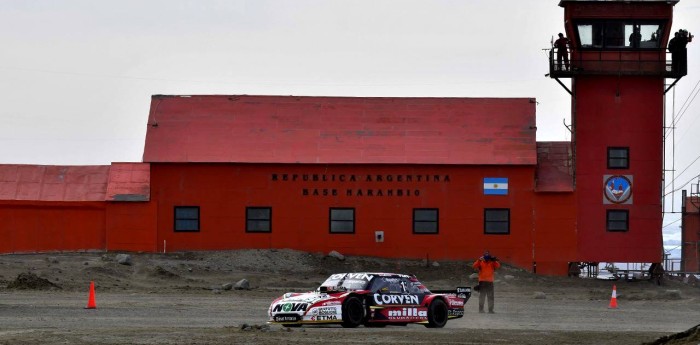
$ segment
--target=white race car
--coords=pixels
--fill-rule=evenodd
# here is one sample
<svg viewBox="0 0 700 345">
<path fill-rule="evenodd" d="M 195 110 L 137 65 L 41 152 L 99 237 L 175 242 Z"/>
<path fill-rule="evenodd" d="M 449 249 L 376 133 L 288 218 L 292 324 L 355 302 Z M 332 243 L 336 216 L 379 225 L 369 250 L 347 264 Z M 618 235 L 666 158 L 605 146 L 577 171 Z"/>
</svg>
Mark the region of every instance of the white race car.
<svg viewBox="0 0 700 345">
<path fill-rule="evenodd" d="M 269 323 L 276 323 L 288 326 L 300 326 L 306 324 L 339 324 L 345 327 L 356 327 L 362 324 L 369 327 L 381 327 L 389 324 L 404 325 L 411 323 L 423 324 L 427 327 L 444 327 L 448 319 L 461 318 L 464 314 L 464 306 L 471 295 L 471 287 L 458 287 L 454 290 L 438 291 L 429 291 L 415 276 L 390 273 L 340 273 L 331 275 L 316 291 L 301 293 L 287 293 L 273 301 L 268 310 Z"/>
</svg>

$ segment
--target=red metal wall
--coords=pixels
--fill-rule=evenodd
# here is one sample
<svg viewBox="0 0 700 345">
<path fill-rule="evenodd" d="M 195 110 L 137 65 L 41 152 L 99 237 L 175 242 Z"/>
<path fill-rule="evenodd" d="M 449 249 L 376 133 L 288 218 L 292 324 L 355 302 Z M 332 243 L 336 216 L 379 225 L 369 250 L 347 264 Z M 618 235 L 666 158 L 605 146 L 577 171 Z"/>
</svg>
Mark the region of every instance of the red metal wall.
<svg viewBox="0 0 700 345">
<path fill-rule="evenodd" d="M 152 202 L 129 202 L 125 203 L 109 202 L 106 205 L 106 219 L 105 223 L 106 241 L 105 249 L 109 251 L 117 251 L 152 252 L 156 252 L 156 230 L 158 221 L 156 211 L 156 203 Z"/>
<path fill-rule="evenodd" d="M 0 204 L 0 239 L 0 253 L 98 250 L 105 248 L 105 202 L 59 202 L 5 201 Z"/>
<path fill-rule="evenodd" d="M 662 169 L 663 79 L 656 77 L 610 76 L 588 77 L 582 76 L 575 79 L 574 90 L 576 96 L 575 107 L 576 186 L 578 217 L 577 226 L 579 255 L 581 261 L 635 262 L 660 262 L 662 253 L 661 214 L 661 194 L 660 185 Z M 632 191 L 633 205 L 603 205 L 604 174 L 613 175 L 633 175 Z M 629 230 L 625 232 L 606 232 L 606 209 L 629 209 Z M 629 147 L 630 162 L 629 169 L 607 169 L 607 147 Z"/>
<path fill-rule="evenodd" d="M 700 212 L 698 208 L 700 201 L 697 196 L 685 197 L 682 217 L 682 242 L 681 251 L 682 265 L 681 270 L 688 272 L 700 272 Z"/>
<path fill-rule="evenodd" d="M 577 249 L 576 226 L 576 201 L 574 193 L 537 193 L 534 198 L 533 211 L 535 218 L 533 234 L 534 240 L 531 244 L 534 251 L 538 274 L 559 275 L 567 275 L 567 262 L 580 261 L 576 253 Z"/>
<path fill-rule="evenodd" d="M 534 167 L 472 166 L 362 165 L 202 164 L 152 164 L 152 199 L 158 204 L 158 251 L 163 251 L 164 241 L 168 251 L 255 248 L 291 248 L 314 252 L 336 250 L 346 254 L 391 257 L 446 259 L 475 259 L 487 248 L 505 261 L 527 268 L 532 267 L 534 226 L 533 211 L 534 199 L 533 182 Z M 536 236 L 542 239 L 542 263 L 559 261 L 562 271 L 573 254 L 573 204 L 560 204 L 568 198 L 555 196 L 541 203 L 543 208 L 541 224 L 552 229 L 542 229 Z M 272 208 L 272 233 L 245 233 L 245 206 L 263 206 Z M 329 207 L 355 207 L 356 234 L 329 234 Z M 510 235 L 485 235 L 483 229 L 484 208 L 510 208 Z M 413 208 L 439 208 L 439 235 L 417 235 L 412 233 Z M 174 232 L 174 206 L 200 206 L 200 232 Z M 483 196 L 483 177 L 509 177 L 509 192 L 507 196 Z M 440 175 L 443 180 L 438 182 L 409 182 L 386 181 L 388 175 Z M 357 175 L 358 182 L 303 181 L 303 175 L 325 177 Z M 420 196 L 375 196 L 378 189 L 419 191 Z M 384 230 L 384 243 L 375 243 L 374 230 Z M 347 189 L 364 191 L 363 196 L 346 196 Z M 321 196 L 303 195 L 305 187 L 311 193 L 317 188 Z M 376 182 L 376 174 L 384 177 L 382 182 Z M 368 188 L 374 190 L 373 196 L 366 196 Z M 365 181 L 368 174 L 374 177 L 372 182 Z M 337 196 L 332 196 L 332 189 L 337 190 Z M 288 181 L 283 181 L 283 174 L 287 174 Z M 322 196 L 326 189 L 331 196 Z M 273 181 L 273 174 L 277 174 L 277 181 Z M 449 182 L 443 181 L 449 175 Z"/>
</svg>

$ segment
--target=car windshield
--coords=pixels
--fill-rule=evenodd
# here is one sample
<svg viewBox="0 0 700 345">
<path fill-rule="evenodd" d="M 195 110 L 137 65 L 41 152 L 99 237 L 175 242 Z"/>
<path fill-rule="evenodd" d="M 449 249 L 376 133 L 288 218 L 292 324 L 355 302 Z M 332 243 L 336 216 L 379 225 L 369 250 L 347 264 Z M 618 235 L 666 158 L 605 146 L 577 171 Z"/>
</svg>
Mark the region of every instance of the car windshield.
<svg viewBox="0 0 700 345">
<path fill-rule="evenodd" d="M 409 293 L 417 294 L 418 293 L 430 294 L 431 293 L 419 280 L 414 277 L 412 277 L 408 279 L 408 284 L 407 288 Z"/>
<path fill-rule="evenodd" d="M 341 273 L 332 275 L 320 285 L 326 287 L 330 290 L 340 289 L 345 290 L 365 290 L 369 284 L 369 282 L 372 278 L 372 275 L 360 273 Z"/>
<path fill-rule="evenodd" d="M 412 276 L 381 276 L 374 279 L 368 289 L 374 292 L 381 293 L 399 293 L 422 294 L 429 294 L 430 292 L 418 279 Z"/>
</svg>

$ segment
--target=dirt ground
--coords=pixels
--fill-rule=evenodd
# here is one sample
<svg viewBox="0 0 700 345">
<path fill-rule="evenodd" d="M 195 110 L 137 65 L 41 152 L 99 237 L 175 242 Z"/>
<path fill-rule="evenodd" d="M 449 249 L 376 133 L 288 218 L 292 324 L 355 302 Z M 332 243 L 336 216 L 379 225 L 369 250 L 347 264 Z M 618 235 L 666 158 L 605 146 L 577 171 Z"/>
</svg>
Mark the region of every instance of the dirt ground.
<svg viewBox="0 0 700 345">
<path fill-rule="evenodd" d="M 660 287 L 647 281 L 631 282 L 559 277 L 541 277 L 506 265 L 496 274 L 496 314 L 477 314 L 477 293 L 467 303 L 464 318 L 450 321 L 444 329 L 428 329 L 420 325 L 400 327 L 344 329 L 336 326 L 287 329 L 276 325 L 266 326 L 267 308 L 273 299 L 287 291 L 307 291 L 313 289 L 331 273 L 361 271 L 413 273 L 432 290 L 476 285 L 467 262 L 438 261 L 439 266 L 420 260 L 395 260 L 348 256 L 344 262 L 320 253 L 307 253 L 289 250 L 243 250 L 239 251 L 157 254 L 131 254 L 132 265 L 122 265 L 116 262 L 116 253 L 69 253 L 0 255 L 0 344 L 326 344 L 406 343 L 421 344 L 639 344 L 699 344 L 700 340 L 697 329 L 690 329 L 700 323 L 700 288 L 667 279 Z M 86 309 L 90 280 L 95 282 L 97 309 Z M 251 290 L 228 289 L 226 285 L 245 278 L 250 282 Z M 617 288 L 618 309 L 608 309 L 613 285 Z"/>
</svg>

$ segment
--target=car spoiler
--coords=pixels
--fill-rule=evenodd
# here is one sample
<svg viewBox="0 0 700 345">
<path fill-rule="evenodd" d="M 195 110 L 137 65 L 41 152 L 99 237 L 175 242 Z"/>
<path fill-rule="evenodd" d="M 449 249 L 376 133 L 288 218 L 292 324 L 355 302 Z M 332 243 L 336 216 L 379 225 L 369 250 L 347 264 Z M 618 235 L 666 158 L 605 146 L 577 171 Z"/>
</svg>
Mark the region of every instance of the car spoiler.
<svg viewBox="0 0 700 345">
<path fill-rule="evenodd" d="M 472 288 L 470 287 L 457 287 L 456 289 L 452 290 L 431 290 L 431 292 L 441 294 L 449 294 L 456 295 L 456 297 L 464 299 L 465 301 L 469 299 L 471 295 Z"/>
</svg>

